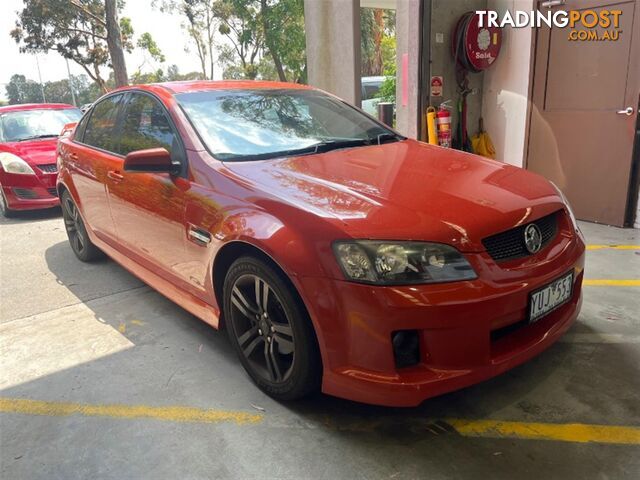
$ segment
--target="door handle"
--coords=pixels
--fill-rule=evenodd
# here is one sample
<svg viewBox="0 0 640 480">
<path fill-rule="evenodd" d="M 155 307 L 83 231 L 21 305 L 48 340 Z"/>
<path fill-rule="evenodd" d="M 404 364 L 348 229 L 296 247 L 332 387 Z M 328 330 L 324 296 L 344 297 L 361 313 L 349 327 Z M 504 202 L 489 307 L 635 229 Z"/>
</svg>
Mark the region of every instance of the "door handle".
<svg viewBox="0 0 640 480">
<path fill-rule="evenodd" d="M 619 110 L 615 113 L 622 115 L 630 116 L 632 115 L 634 111 L 633 107 L 630 106 L 625 109 Z"/>
<path fill-rule="evenodd" d="M 107 176 L 112 180 L 116 182 L 119 182 L 123 180 L 124 178 L 125 177 L 121 174 L 115 171 L 108 171 Z"/>
<path fill-rule="evenodd" d="M 78 156 L 77 154 L 72 152 L 72 153 L 69 154 L 70 158 L 73 160 L 78 160 Z"/>
</svg>

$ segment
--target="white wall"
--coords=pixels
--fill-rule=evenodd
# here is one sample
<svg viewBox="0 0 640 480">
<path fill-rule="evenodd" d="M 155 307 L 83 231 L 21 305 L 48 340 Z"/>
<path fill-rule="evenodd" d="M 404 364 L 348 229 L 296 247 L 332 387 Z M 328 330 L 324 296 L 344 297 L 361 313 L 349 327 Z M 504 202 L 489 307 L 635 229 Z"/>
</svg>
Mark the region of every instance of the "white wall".
<svg viewBox="0 0 640 480">
<path fill-rule="evenodd" d="M 491 68 L 484 72 L 482 115 L 484 119 L 484 125 L 496 148 L 496 159 L 514 165 L 523 167 L 525 155 L 525 141 L 527 133 L 527 110 L 530 78 L 531 52 L 534 30 L 530 28 L 515 29 L 507 27 L 503 31 L 503 42 L 499 58 Z M 488 0 L 487 10 L 497 10 L 501 14 L 506 10 L 522 10 L 529 11 L 534 9 L 534 0 Z"/>
</svg>

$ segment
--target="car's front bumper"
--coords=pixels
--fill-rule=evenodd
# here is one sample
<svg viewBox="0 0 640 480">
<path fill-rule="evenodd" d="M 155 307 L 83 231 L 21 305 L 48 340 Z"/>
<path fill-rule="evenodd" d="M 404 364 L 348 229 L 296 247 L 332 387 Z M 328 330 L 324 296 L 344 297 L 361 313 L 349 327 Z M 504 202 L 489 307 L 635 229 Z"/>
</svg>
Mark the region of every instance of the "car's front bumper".
<svg viewBox="0 0 640 480">
<path fill-rule="evenodd" d="M 552 344 L 568 329 L 578 316 L 581 307 L 584 260 L 584 244 L 577 234 L 572 240 L 564 240 L 551 248 L 547 258 L 532 259 L 527 263 L 509 268 L 495 265 L 486 253 L 466 255 L 480 276 L 475 281 L 415 286 L 379 287 L 337 280 L 314 278 L 302 278 L 306 297 L 311 294 L 312 316 L 320 333 L 324 365 L 323 392 L 361 402 L 391 406 L 415 406 L 427 398 L 464 387 L 495 376 L 528 360 Z M 526 321 L 530 293 L 572 270 L 574 271 L 574 285 L 571 300 L 532 324 Z M 418 332 L 420 356 L 418 364 L 403 368 L 396 368 L 391 338 L 397 330 L 414 330 Z"/>
<path fill-rule="evenodd" d="M 59 201 L 56 190 L 56 180 L 57 174 L 27 175 L 6 173 L 0 168 L 0 183 L 5 200 L 8 208 L 12 210 L 27 210 L 51 208 L 59 205 Z"/>
</svg>

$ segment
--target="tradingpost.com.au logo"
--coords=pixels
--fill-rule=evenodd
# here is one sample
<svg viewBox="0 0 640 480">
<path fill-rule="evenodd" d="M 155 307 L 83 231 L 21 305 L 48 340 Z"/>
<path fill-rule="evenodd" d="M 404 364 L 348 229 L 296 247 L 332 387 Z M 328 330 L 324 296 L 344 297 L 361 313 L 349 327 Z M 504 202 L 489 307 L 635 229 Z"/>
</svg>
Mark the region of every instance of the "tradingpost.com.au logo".
<svg viewBox="0 0 640 480">
<path fill-rule="evenodd" d="M 514 28 L 539 28 L 544 25 L 559 28 L 568 28 L 568 41 L 617 41 L 621 33 L 620 22 L 621 10 L 609 10 L 605 9 L 597 11 L 588 9 L 586 10 L 550 11 L 523 11 L 517 10 L 512 13 L 508 10 L 501 15 L 496 11 L 488 10 L 480 10 L 475 12 L 479 17 L 479 27 L 503 27 L 508 26 Z"/>
</svg>

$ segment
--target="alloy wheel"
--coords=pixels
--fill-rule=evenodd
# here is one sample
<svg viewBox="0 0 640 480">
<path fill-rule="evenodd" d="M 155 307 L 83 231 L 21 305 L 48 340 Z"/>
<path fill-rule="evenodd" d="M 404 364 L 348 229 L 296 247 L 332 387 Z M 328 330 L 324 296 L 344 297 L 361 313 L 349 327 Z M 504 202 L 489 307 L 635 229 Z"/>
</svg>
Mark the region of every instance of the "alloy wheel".
<svg viewBox="0 0 640 480">
<path fill-rule="evenodd" d="M 280 384 L 288 379 L 293 369 L 295 360 L 295 340 L 291 323 L 280 300 L 275 292 L 263 278 L 252 274 L 246 274 L 239 277 L 232 286 L 231 297 L 232 310 L 230 315 L 234 333 L 243 355 L 255 373 L 263 379 L 273 384 Z"/>
<path fill-rule="evenodd" d="M 76 206 L 68 195 L 66 196 L 63 207 L 64 211 L 64 217 L 65 227 L 67 231 L 70 242 L 74 250 L 78 253 L 83 252 L 86 247 L 87 239 L 85 238 L 84 229 L 80 215 Z"/>
</svg>

